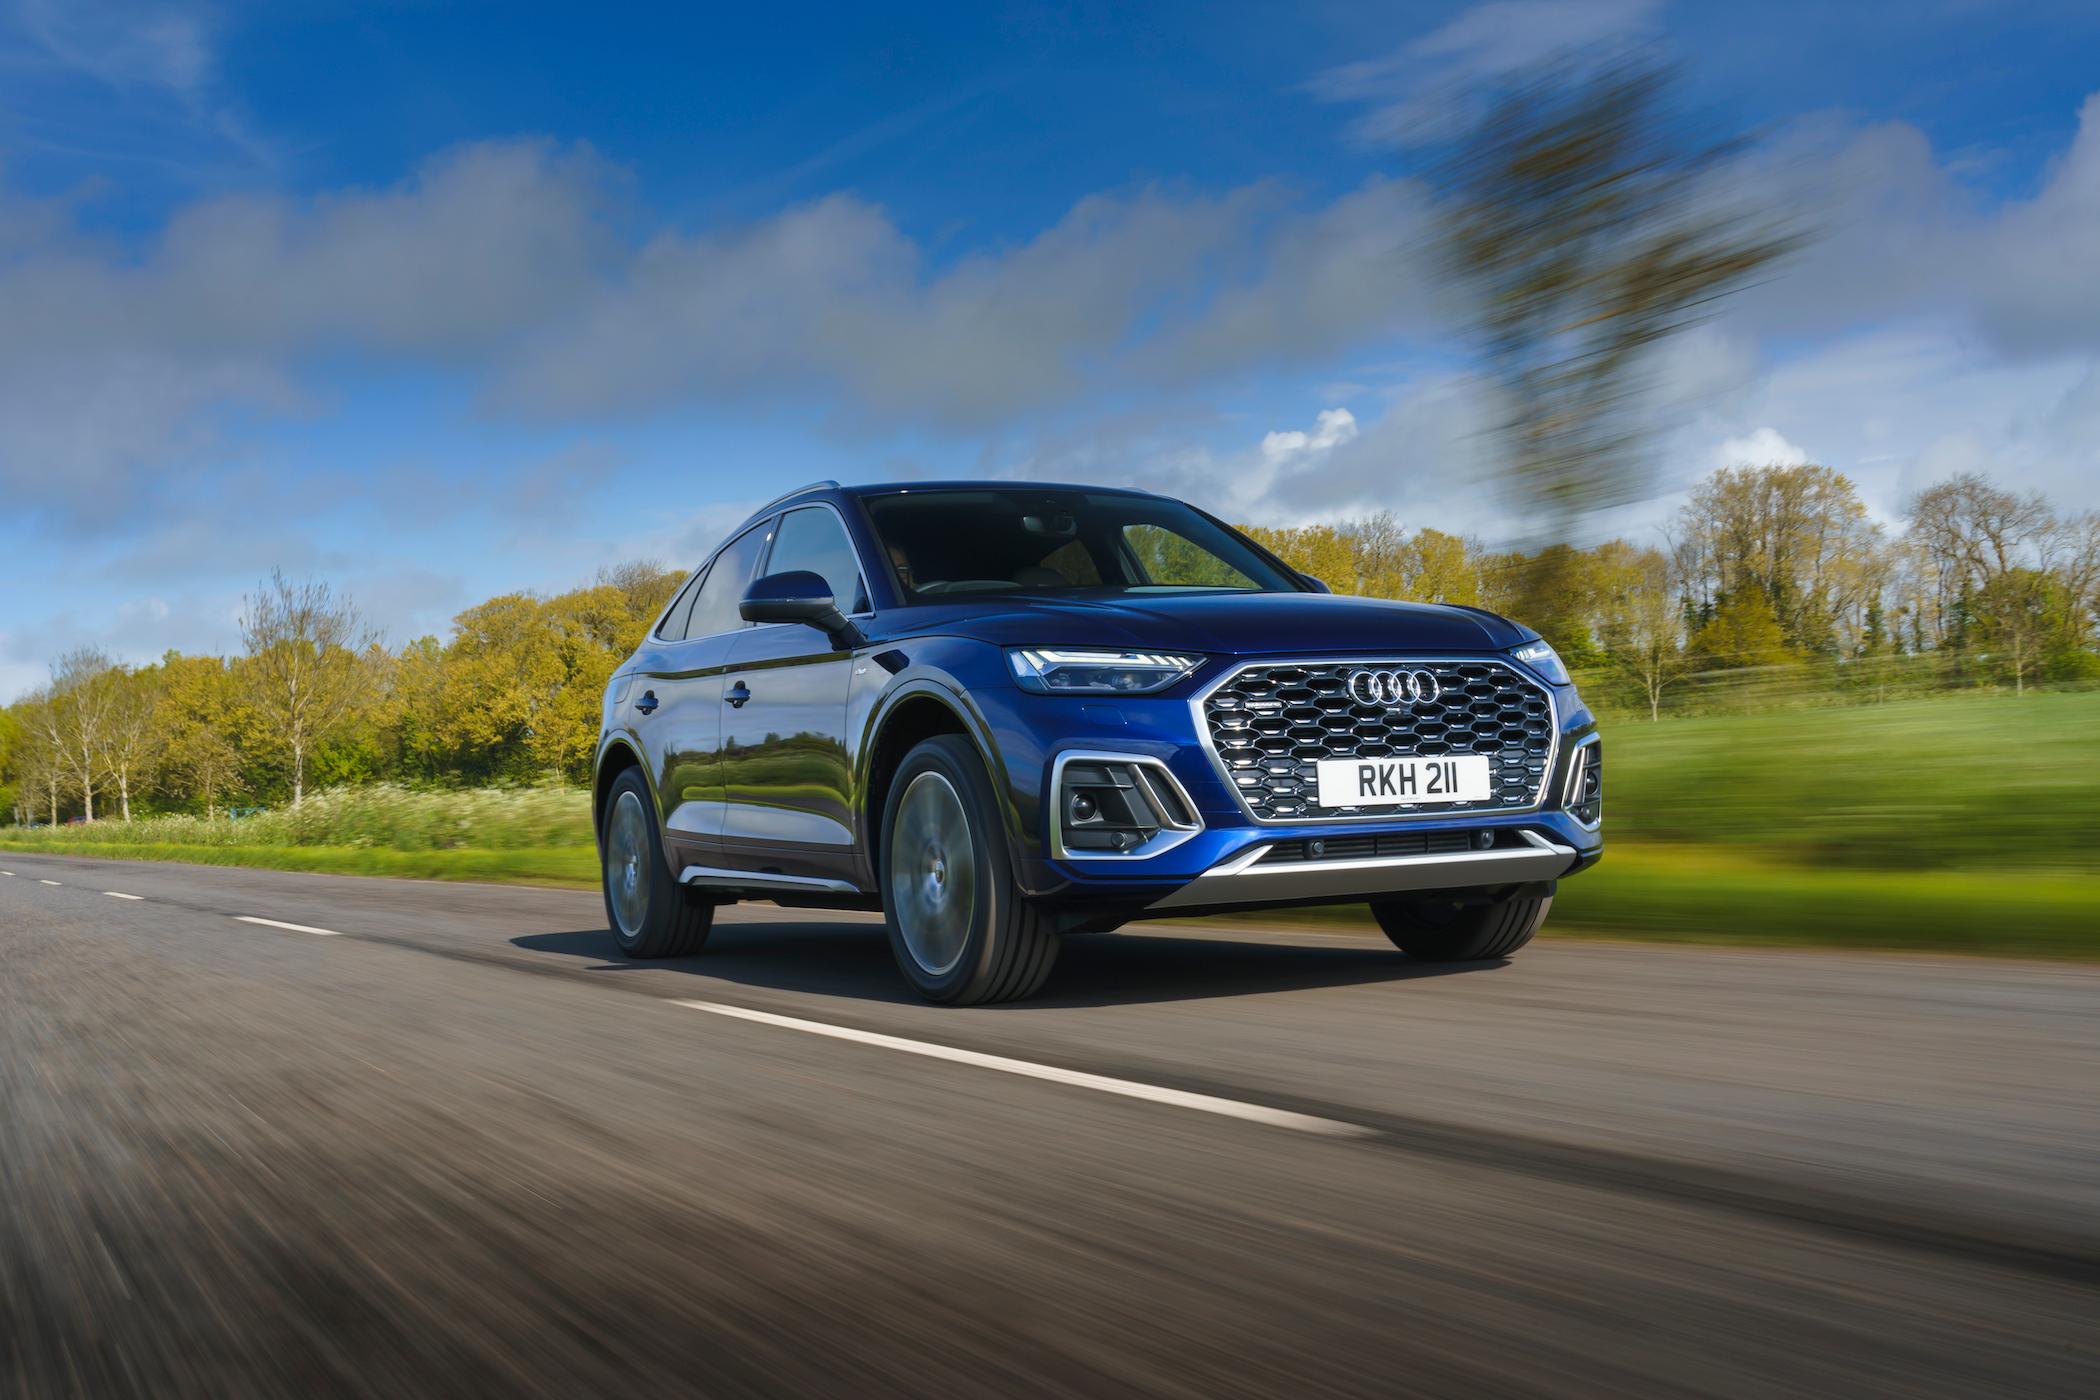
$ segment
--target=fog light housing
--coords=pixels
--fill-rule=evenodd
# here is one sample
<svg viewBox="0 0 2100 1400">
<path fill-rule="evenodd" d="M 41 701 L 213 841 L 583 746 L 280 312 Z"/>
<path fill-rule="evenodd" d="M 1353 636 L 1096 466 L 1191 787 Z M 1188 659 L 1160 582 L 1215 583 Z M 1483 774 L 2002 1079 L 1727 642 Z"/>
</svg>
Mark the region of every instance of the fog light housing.
<svg viewBox="0 0 2100 1400">
<path fill-rule="evenodd" d="M 1190 799 L 1160 760 L 1132 755 L 1074 753 L 1060 756 L 1053 769 L 1053 811 L 1057 812 L 1052 853 L 1056 856 L 1131 856 L 1156 854 L 1201 829 L 1202 823 Z"/>
</svg>

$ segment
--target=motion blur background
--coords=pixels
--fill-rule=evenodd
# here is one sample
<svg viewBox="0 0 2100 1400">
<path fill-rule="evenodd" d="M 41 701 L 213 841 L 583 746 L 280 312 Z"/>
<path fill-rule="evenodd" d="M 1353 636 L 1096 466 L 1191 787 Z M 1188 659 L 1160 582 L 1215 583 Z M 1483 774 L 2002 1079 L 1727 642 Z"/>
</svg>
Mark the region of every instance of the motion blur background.
<svg viewBox="0 0 2100 1400">
<path fill-rule="evenodd" d="M 2100 950 L 2100 654 L 2100 91 L 2100 16 L 2089 6 L 1672 6 L 1635 0 L 1407 6 L 847 7 L 788 29 L 766 13 L 561 13 L 471 5 L 7 4 L 0 17 L 0 846 L 385 873 L 591 883 L 585 778 L 603 682 L 686 569 L 752 504 L 803 480 L 975 476 L 1132 482 L 1187 496 L 1344 592 L 1488 605 L 1537 626 L 1569 659 L 1609 732 L 1611 858 L 1556 907 L 1555 932 L 2088 955 Z"/>
</svg>

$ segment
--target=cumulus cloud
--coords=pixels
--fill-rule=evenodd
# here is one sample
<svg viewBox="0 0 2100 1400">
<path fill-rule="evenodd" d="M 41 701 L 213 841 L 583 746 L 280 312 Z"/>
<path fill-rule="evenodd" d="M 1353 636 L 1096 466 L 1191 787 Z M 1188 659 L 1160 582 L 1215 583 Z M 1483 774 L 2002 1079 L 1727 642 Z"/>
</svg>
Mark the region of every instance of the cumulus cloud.
<svg viewBox="0 0 2100 1400">
<path fill-rule="evenodd" d="M 472 147 L 434 160 L 396 189 L 346 192 L 307 202 L 249 196 L 207 200 L 178 212 L 145 257 L 129 260 L 37 207 L 0 225 L 16 233 L 0 278 L 0 481 L 15 499 L 64 519 L 98 522 L 148 506 L 155 486 L 204 461 L 216 444 L 215 421 L 229 409 L 293 414 L 310 404 L 300 368 L 325 353 L 372 354 L 477 370 L 517 335 L 589 297 L 599 259 L 613 247 L 602 212 L 614 179 L 590 153 L 527 142 Z"/>
<path fill-rule="evenodd" d="M 1799 465 L 1814 461 L 1810 455 L 1770 427 L 1761 427 L 1744 436 L 1727 438 L 1718 445 L 1711 457 L 1711 464 L 1716 467 L 1784 465 Z"/>
<path fill-rule="evenodd" d="M 842 193 L 734 226 L 636 232 L 627 175 L 585 147 L 510 140 L 442 152 L 395 185 L 298 198 L 245 195 L 197 200 L 139 248 L 114 249 L 86 231 L 76 204 L 0 195 L 0 483 L 17 503 L 65 525 L 147 516 L 221 468 L 228 416 L 326 413 L 326 365 L 362 362 L 441 371 L 474 388 L 485 413 L 542 427 L 726 404 L 741 414 L 788 408 L 869 440 L 918 432 L 998 446 L 1063 414 L 1091 417 L 1219 388 L 1255 368 L 1336 366 L 1345 354 L 1448 339 L 1453 320 L 1423 259 L 1435 210 L 1419 183 L 1377 179 L 1321 204 L 1266 183 L 1213 194 L 1154 187 L 1087 197 L 1033 236 L 936 259 L 874 203 Z M 1778 423 L 1830 452 L 1821 419 L 1757 403 L 1762 345 L 1856 337 L 1862 325 L 1899 324 L 2078 379 L 2100 352 L 2100 96 L 2086 103 L 2077 136 L 2028 200 L 1986 209 L 1914 127 L 1811 121 L 1729 170 L 1714 196 L 1804 212 L 1826 235 L 1788 270 L 1727 304 L 1719 321 L 1675 342 L 1661 367 L 1665 400 L 1719 399 L 1690 460 L 1706 461 L 1715 444 Z M 1411 438 L 1369 424 L 1293 487 L 1324 506 L 1396 469 L 1434 473 L 1483 460 L 1477 392 L 1436 378 L 1415 383 L 1378 422 L 1412 423 Z M 1489 68 L 1600 29 L 1639 28 L 1651 9 L 1632 4 L 1559 7 L 1527 30 L 1523 5 L 1476 8 L 1407 50 L 1408 61 Z M 1329 92 L 1369 100 L 1375 73 L 1330 76 Z"/>
<path fill-rule="evenodd" d="M 1427 323 L 1419 275 L 1402 254 L 1421 207 L 1420 191 L 1385 181 L 1311 210 L 1270 184 L 1203 196 L 1154 188 L 1087 198 L 1030 240 L 968 253 L 936 267 L 877 205 L 839 194 L 745 225 L 696 233 L 665 230 L 637 244 L 619 233 L 626 177 L 587 149 L 527 141 L 478 144 L 436 156 L 399 185 L 295 199 L 246 195 L 205 200 L 179 211 L 139 257 L 102 247 L 56 206 L 0 197 L 0 324 L 0 483 L 59 519 L 102 524 L 147 507 L 154 485 L 211 455 L 226 411 L 317 412 L 312 366 L 344 355 L 464 375 L 491 413 L 540 423 L 642 414 L 699 404 L 814 405 L 836 425 L 976 433 L 1101 393 L 1171 390 L 1257 365 L 1317 359 L 1365 338 Z"/>
<path fill-rule="evenodd" d="M 1298 430 L 1272 431 L 1265 435 L 1260 446 L 1263 459 L 1274 465 L 1324 454 L 1339 446 L 1355 439 L 1359 432 L 1355 416 L 1346 407 L 1320 411 L 1311 431 Z"/>
</svg>

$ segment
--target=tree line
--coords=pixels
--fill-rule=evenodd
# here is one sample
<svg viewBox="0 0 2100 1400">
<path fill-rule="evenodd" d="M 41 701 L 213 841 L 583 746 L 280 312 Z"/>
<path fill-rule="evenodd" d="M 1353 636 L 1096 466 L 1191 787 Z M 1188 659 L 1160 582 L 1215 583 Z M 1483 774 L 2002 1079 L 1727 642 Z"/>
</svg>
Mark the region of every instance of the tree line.
<svg viewBox="0 0 2100 1400">
<path fill-rule="evenodd" d="M 2027 686 L 2100 678 L 2095 615 L 2100 612 L 2100 513 L 2060 513 L 2041 494 L 2015 494 L 1976 474 L 1962 474 L 1915 495 L 1895 532 L 1871 518 L 1849 478 L 1825 466 L 1801 465 L 1725 468 L 1698 484 L 1659 541 L 1642 546 L 1619 538 L 1585 550 L 1557 544 L 1533 553 L 1493 550 L 1430 528 L 1407 533 L 1389 515 L 1292 529 L 1249 527 L 1250 533 L 1294 566 L 1345 592 L 1486 607 L 1534 625 L 1580 673 L 1594 700 L 1620 698 L 1656 718 L 1673 689 L 1769 668 L 1821 666 L 1828 677 L 1878 686 L 1904 661 L 1931 686 Z"/>
<path fill-rule="evenodd" d="M 1697 486 L 1659 541 L 1502 552 L 1433 528 L 1404 529 L 1390 514 L 1307 527 L 1243 527 L 1288 562 L 1344 593 L 1488 607 L 1535 625 L 1580 673 L 1591 703 L 1657 716 L 1673 697 L 1734 677 L 1807 666 L 1881 686 L 1893 665 L 1923 666 L 1928 686 L 2027 686 L 2100 677 L 2094 618 L 2100 607 L 2100 516 L 2059 513 L 2042 496 L 2011 493 L 1976 475 L 1959 476 L 1916 495 L 1894 532 L 1871 518 L 1847 477 L 1821 465 L 1723 469 Z M 329 585 L 271 576 L 245 603 L 238 657 L 166 655 L 152 665 L 126 666 L 88 648 L 57 658 L 48 685 L 0 712 L 0 820 L 128 819 L 139 810 L 217 816 L 232 805 L 300 803 L 313 788 L 385 779 L 427 786 L 586 780 L 597 736 L 603 687 L 677 588 L 683 574 L 643 562 L 604 573 L 590 586 L 553 596 L 507 593 L 459 613 L 448 639 L 425 636 L 391 651 Z"/>
<path fill-rule="evenodd" d="M 233 805 L 299 804 L 314 788 L 378 780 L 466 786 L 587 777 L 605 684 L 667 602 L 684 575 L 644 563 L 605 572 L 590 586 L 551 597 L 514 592 L 459 613 L 448 641 L 424 636 L 393 652 L 381 644 L 351 601 L 320 582 L 295 582 L 276 572 L 245 603 L 238 657 L 186 656 L 171 651 L 151 665 L 125 666 L 92 649 L 74 650 L 53 663 L 50 684 L 0 712 L 0 821 L 129 820 L 136 810 L 192 812 L 214 818 Z"/>
</svg>

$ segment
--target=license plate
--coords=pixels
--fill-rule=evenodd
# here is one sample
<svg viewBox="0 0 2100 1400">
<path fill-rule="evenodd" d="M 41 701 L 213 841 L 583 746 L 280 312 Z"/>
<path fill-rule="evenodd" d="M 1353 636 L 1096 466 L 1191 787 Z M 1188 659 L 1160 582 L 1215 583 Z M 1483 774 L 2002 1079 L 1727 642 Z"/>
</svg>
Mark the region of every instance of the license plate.
<svg viewBox="0 0 2100 1400">
<path fill-rule="evenodd" d="M 1484 755 L 1456 755 L 1439 757 L 1391 757 L 1321 760 L 1317 762 L 1317 802 L 1324 807 L 1357 807 L 1397 805 L 1433 805 L 1487 800 L 1491 795 L 1490 759 Z"/>
</svg>

